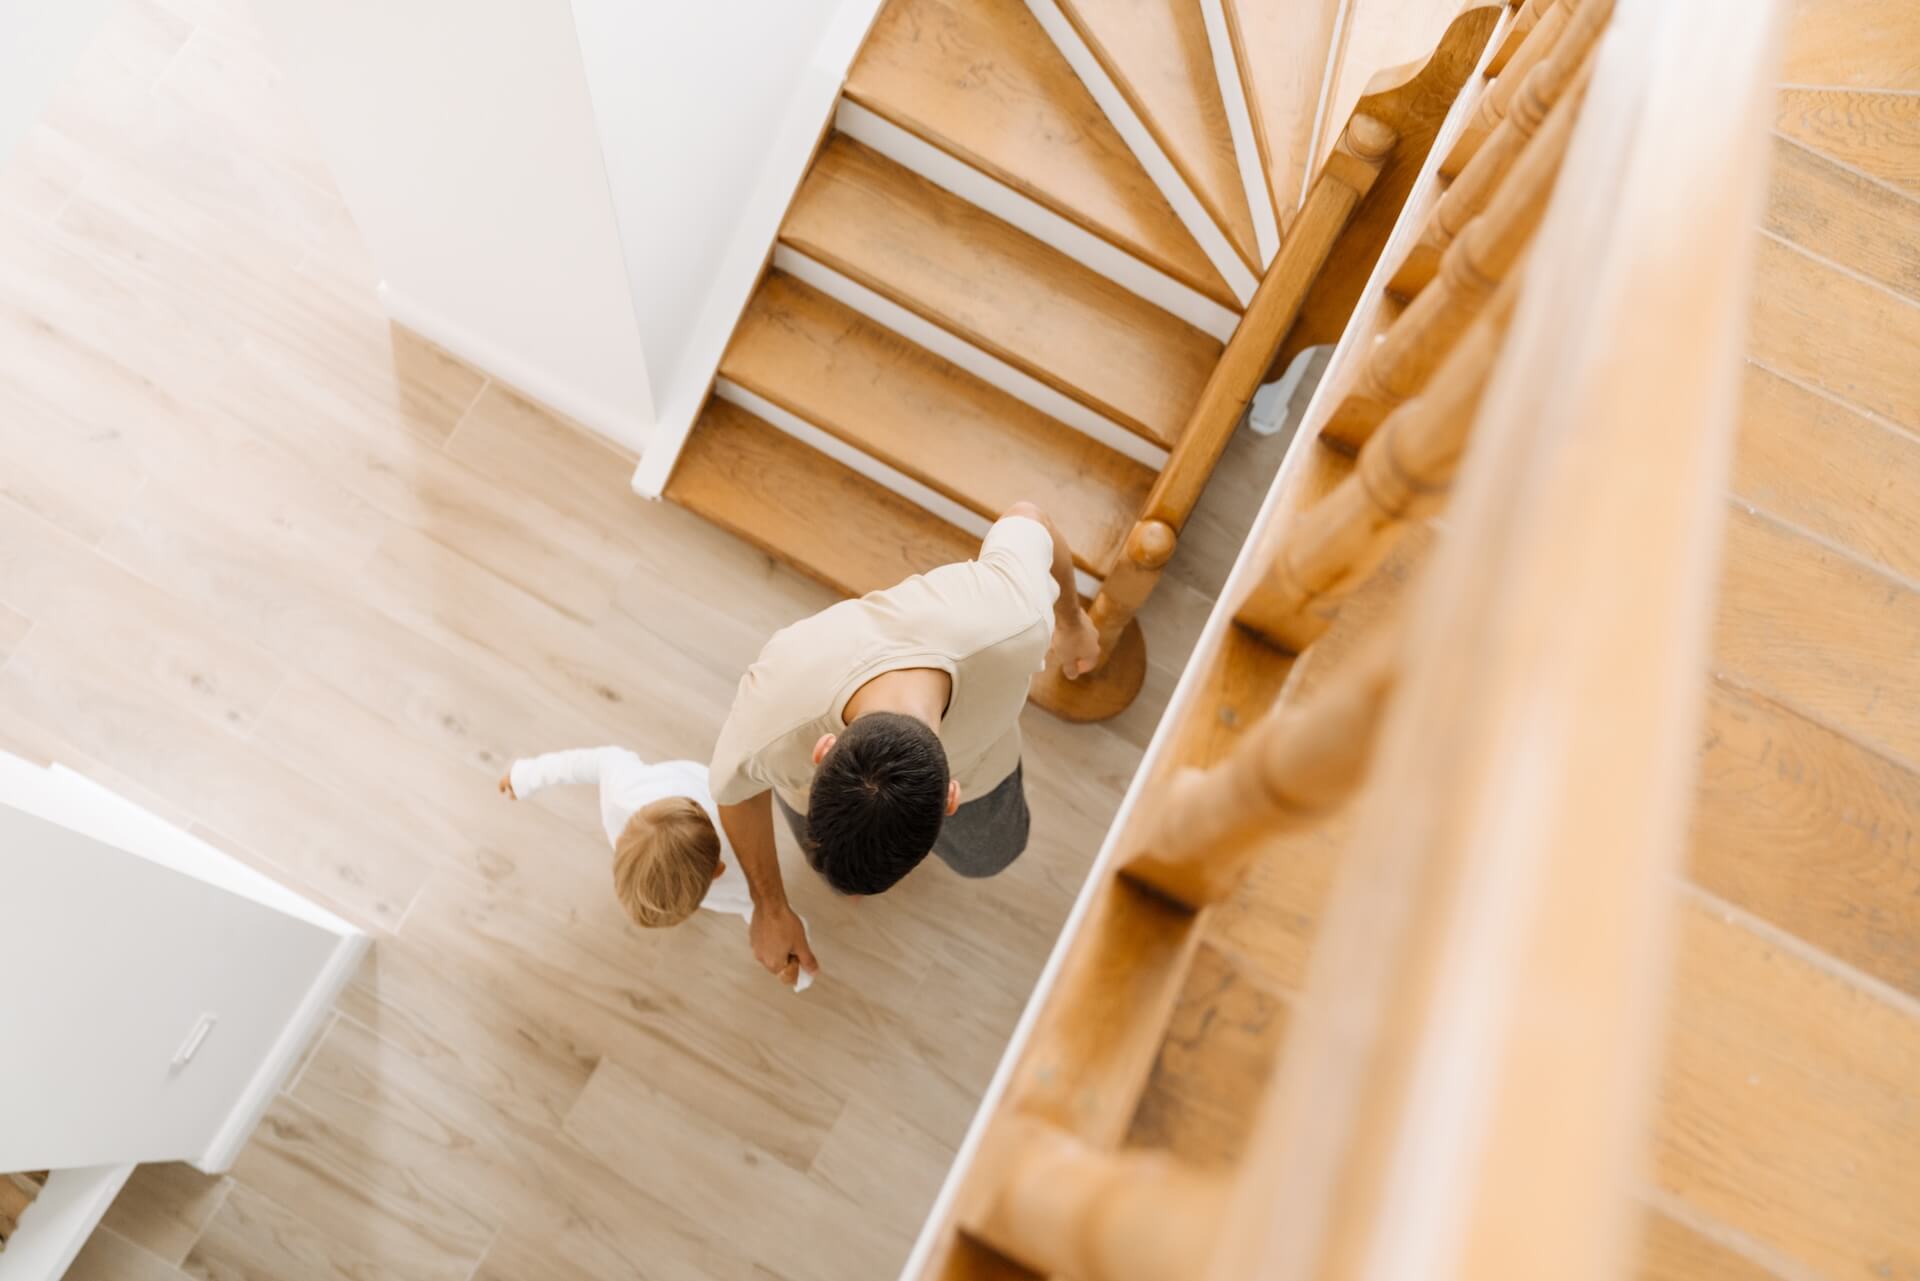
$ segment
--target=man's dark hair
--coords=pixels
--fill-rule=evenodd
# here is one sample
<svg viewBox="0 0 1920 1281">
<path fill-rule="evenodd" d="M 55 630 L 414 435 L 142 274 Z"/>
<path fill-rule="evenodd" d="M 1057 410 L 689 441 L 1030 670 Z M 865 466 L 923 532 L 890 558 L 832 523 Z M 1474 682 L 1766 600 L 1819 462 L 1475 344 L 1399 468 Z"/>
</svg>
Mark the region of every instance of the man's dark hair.
<svg viewBox="0 0 1920 1281">
<path fill-rule="evenodd" d="M 815 773 L 808 804 L 809 862 L 838 892 L 871 896 L 888 890 L 923 860 L 938 836 L 945 813 L 950 771 L 943 746 L 931 726 L 916 718 L 893 712 L 875 712 L 858 717 L 841 733 Z"/>
</svg>

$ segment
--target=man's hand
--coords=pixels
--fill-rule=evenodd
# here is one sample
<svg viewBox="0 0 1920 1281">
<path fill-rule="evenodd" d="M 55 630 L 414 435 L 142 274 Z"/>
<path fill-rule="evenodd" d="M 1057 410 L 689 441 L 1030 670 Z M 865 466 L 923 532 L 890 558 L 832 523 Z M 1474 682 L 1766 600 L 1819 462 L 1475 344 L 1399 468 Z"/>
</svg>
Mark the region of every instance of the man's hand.
<svg viewBox="0 0 1920 1281">
<path fill-rule="evenodd" d="M 799 969 L 803 968 L 810 974 L 817 974 L 819 967 L 807 941 L 805 928 L 799 917 L 783 904 L 776 907 L 756 906 L 750 925 L 750 942 L 756 958 L 765 968 L 790 986 L 797 982 Z"/>
<path fill-rule="evenodd" d="M 1075 599 L 1070 606 L 1057 611 L 1049 664 L 1069 679 L 1076 678 L 1092 670 L 1098 659 L 1100 646 L 1098 632 L 1087 612 Z"/>
</svg>

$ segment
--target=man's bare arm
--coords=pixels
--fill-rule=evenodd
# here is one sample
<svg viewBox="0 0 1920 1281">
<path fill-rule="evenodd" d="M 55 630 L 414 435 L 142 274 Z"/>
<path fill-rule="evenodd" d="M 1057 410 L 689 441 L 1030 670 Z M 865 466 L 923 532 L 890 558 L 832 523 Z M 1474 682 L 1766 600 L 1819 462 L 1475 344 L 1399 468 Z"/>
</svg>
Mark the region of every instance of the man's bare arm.
<svg viewBox="0 0 1920 1281">
<path fill-rule="evenodd" d="M 749 937 L 756 957 L 767 970 L 779 975 L 795 960 L 811 974 L 819 970 L 809 946 L 803 924 L 788 904 L 778 857 L 772 812 L 773 796 L 769 790 L 736 805 L 718 805 L 721 823 L 739 861 L 755 907 Z"/>
<path fill-rule="evenodd" d="M 1097 659 L 1099 646 L 1097 632 L 1080 601 L 1070 546 L 1064 536 L 1042 509 L 1035 504 L 1022 501 L 1010 506 L 1002 517 L 1019 516 L 1034 520 L 1045 528 L 1051 539 L 1053 557 L 1049 572 L 1058 589 L 1054 606 L 1055 622 L 1052 657 L 1063 673 L 1071 679 L 1090 671 Z"/>
</svg>

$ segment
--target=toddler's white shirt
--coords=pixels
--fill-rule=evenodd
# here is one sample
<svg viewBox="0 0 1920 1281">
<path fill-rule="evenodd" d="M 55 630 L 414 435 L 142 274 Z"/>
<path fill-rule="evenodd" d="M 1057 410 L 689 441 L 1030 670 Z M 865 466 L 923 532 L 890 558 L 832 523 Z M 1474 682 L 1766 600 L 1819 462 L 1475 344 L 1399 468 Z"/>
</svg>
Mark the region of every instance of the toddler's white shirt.
<svg viewBox="0 0 1920 1281">
<path fill-rule="evenodd" d="M 648 804 L 666 798 L 687 797 L 696 801 L 709 816 L 719 837 L 723 867 L 706 892 L 701 907 L 751 920 L 753 907 L 748 884 L 709 791 L 709 770 L 705 763 L 677 760 L 648 764 L 630 750 L 612 746 L 556 752 L 513 762 L 509 776 L 515 797 L 523 799 L 548 786 L 568 784 L 598 785 L 602 823 L 610 844 L 615 846 L 633 814 Z M 813 978 L 803 968 L 795 990 L 806 990 Z"/>
</svg>

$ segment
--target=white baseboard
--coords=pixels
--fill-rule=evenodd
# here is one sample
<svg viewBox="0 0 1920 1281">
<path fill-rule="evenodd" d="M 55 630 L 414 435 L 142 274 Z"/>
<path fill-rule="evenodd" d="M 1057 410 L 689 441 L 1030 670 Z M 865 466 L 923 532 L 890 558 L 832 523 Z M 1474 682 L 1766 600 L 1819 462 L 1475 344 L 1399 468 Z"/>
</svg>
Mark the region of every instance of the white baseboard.
<svg viewBox="0 0 1920 1281">
<path fill-rule="evenodd" d="M 858 103 L 842 98 L 836 110 L 836 126 L 841 132 L 1080 263 L 1095 272 L 1223 342 L 1230 339 L 1239 321 L 1238 314 L 1092 233 L 1035 200 L 931 144 Z"/>
<path fill-rule="evenodd" d="M 289 1078 L 335 1006 L 339 996 L 356 971 L 371 942 L 365 933 L 355 930 L 339 937 L 331 955 L 281 1032 L 254 1077 L 195 1165 L 208 1174 L 224 1173 L 238 1157 L 268 1107 Z"/>
<path fill-rule="evenodd" d="M 898 305 L 856 281 L 784 244 L 776 248 L 772 264 L 863 315 L 1069 426 L 1158 472 L 1167 464 L 1166 451 L 1008 363 Z"/>
<path fill-rule="evenodd" d="M 635 453 L 643 452 L 651 432 L 646 406 L 618 407 L 605 403 L 557 379 L 501 347 L 425 307 L 382 280 L 376 294 L 390 319 L 514 390 Z"/>
<path fill-rule="evenodd" d="M 1199 0 L 1222 101 L 1224 105 L 1241 180 L 1253 222 L 1259 258 L 1264 268 L 1279 251 L 1280 228 L 1255 131 L 1247 87 L 1242 79 L 1224 0 Z"/>
<path fill-rule="evenodd" d="M 1243 305 L 1250 302 L 1258 282 L 1110 76 L 1053 0 L 1027 0 L 1028 7 L 1059 49 L 1191 233 Z"/>
<path fill-rule="evenodd" d="M 910 476 L 864 452 L 819 427 L 722 376 L 715 384 L 714 394 L 759 417 L 773 427 L 976 538 L 985 538 L 992 521 L 935 491 Z M 1100 581 L 1076 568 L 1076 582 L 1083 595 L 1090 597 L 1098 592 Z"/>
</svg>

